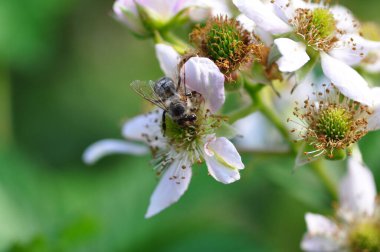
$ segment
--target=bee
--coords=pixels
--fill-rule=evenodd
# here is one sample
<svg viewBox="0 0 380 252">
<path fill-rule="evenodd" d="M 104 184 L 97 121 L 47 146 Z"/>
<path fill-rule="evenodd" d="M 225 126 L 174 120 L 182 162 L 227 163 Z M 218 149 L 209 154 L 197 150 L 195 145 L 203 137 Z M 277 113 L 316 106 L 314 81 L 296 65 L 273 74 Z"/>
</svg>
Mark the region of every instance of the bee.
<svg viewBox="0 0 380 252">
<path fill-rule="evenodd" d="M 134 81 L 130 84 L 133 90 L 145 99 L 163 110 L 162 119 L 162 129 L 165 136 L 166 124 L 166 114 L 168 114 L 174 122 L 180 126 L 185 126 L 191 124 L 196 121 L 197 117 L 191 108 L 191 104 L 190 99 L 193 94 L 192 92 L 187 92 L 186 85 L 181 89 L 181 82 L 180 77 L 177 86 L 170 77 L 163 77 L 156 81 L 149 81 L 147 82 L 138 80 Z"/>
</svg>

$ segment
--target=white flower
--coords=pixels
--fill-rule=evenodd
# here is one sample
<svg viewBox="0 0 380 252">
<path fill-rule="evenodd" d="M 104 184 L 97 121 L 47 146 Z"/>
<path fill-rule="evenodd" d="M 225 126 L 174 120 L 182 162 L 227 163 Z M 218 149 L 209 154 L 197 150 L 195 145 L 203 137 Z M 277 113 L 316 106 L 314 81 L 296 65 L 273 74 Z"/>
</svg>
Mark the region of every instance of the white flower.
<svg viewBox="0 0 380 252">
<path fill-rule="evenodd" d="M 145 20 L 141 20 L 141 17 L 139 13 L 138 5 L 143 8 L 148 16 L 142 18 L 148 18 L 158 26 L 153 28 L 159 29 L 170 23 L 172 19 L 177 17 L 177 15 L 186 15 L 195 20 L 201 20 L 206 18 L 211 15 L 216 15 L 220 14 L 225 15 L 229 15 L 229 10 L 227 5 L 224 0 L 214 0 L 210 1 L 200 0 L 193 1 L 189 0 L 163 0 L 165 1 L 149 0 L 145 1 L 141 0 L 116 0 L 113 7 L 114 12 L 117 19 L 128 26 L 134 33 L 141 35 L 145 35 L 149 32 L 144 25 Z"/>
<path fill-rule="evenodd" d="M 151 198 L 149 207 L 146 216 L 148 218 L 158 213 L 178 200 L 187 189 L 191 178 L 193 164 L 203 160 L 207 163 L 208 173 L 218 181 L 223 183 L 228 184 L 240 179 L 239 170 L 244 168 L 241 158 L 235 147 L 227 138 L 223 136 L 223 132 L 219 130 L 224 123 L 224 118 L 214 114 L 224 103 L 224 77 L 215 64 L 208 58 L 192 57 L 181 67 L 181 78 L 190 90 L 195 91 L 189 99 L 190 110 L 197 116 L 196 123 L 180 125 L 172 120 L 167 116 L 165 121 L 166 129 L 162 128 L 163 110 L 157 109 L 145 115 L 138 116 L 127 122 L 123 128 L 123 136 L 129 141 L 141 141 L 148 145 L 154 157 L 155 171 L 161 178 Z M 156 49 L 160 64 L 165 73 L 176 81 L 178 77 L 176 71 L 179 57 L 172 48 L 164 45 L 157 45 Z M 128 142 L 118 142 L 121 148 L 109 148 L 109 142 L 105 141 L 92 145 L 85 153 L 84 160 L 90 163 L 94 162 L 104 155 L 109 154 L 115 149 L 117 153 L 127 153 L 132 150 L 136 153 L 136 149 L 124 148 L 132 144 Z M 146 150 L 141 149 L 138 155 Z"/>
<path fill-rule="evenodd" d="M 370 170 L 364 164 L 360 153 L 357 148 L 348 161 L 348 173 L 342 180 L 340 187 L 340 204 L 336 219 L 332 219 L 316 214 L 306 214 L 306 221 L 308 230 L 302 241 L 301 246 L 304 251 L 317 251 L 321 252 L 328 251 L 379 251 L 380 247 L 380 217 L 377 212 L 380 208 L 376 201 L 376 188 L 373 176 Z"/>
<path fill-rule="evenodd" d="M 291 130 L 297 141 L 303 143 L 296 158 L 296 166 L 301 166 L 320 158 L 325 158 L 331 160 L 342 160 L 349 154 L 354 143 L 356 143 L 370 131 L 380 130 L 380 88 L 371 88 L 367 98 L 372 105 L 370 106 L 362 104 L 344 96 L 333 84 L 329 84 L 326 79 L 322 79 L 311 82 L 313 89 L 308 94 L 304 95 L 304 101 L 297 101 L 292 116 L 287 120 L 294 126 Z"/>
<path fill-rule="evenodd" d="M 370 105 L 370 90 L 367 83 L 351 66 L 357 65 L 367 56 L 369 52 L 380 48 L 380 43 L 367 40 L 360 36 L 357 22 L 349 11 L 343 7 L 339 6 L 335 6 L 328 8 L 322 4 L 307 3 L 300 0 L 276 0 L 265 3 L 259 0 L 233 0 L 234 4 L 238 7 L 240 11 L 253 21 L 261 29 L 277 36 L 274 42 L 281 56 L 277 61 L 280 71 L 286 72 L 305 71 L 309 71 L 311 68 L 304 65 L 308 64 L 314 64 L 310 60 L 317 61 L 316 57 L 320 58 L 323 72 L 345 96 L 364 104 Z"/>
</svg>

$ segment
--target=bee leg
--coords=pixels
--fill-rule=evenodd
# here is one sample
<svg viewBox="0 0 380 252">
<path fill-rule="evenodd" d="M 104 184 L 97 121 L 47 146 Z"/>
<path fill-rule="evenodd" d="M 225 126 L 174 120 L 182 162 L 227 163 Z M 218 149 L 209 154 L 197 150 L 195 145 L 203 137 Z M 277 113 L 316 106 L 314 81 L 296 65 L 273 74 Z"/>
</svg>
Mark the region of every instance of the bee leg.
<svg viewBox="0 0 380 252">
<path fill-rule="evenodd" d="M 166 111 L 164 110 L 162 114 L 162 127 L 163 135 L 165 138 L 166 128 Z"/>
</svg>

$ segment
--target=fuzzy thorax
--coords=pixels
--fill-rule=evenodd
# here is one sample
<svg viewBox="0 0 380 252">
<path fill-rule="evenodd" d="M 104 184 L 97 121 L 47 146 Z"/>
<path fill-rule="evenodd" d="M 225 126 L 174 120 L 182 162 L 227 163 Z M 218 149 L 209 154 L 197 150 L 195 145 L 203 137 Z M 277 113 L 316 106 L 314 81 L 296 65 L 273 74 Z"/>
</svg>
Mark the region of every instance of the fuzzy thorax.
<svg viewBox="0 0 380 252">
<path fill-rule="evenodd" d="M 318 8 L 313 10 L 300 8 L 296 10 L 296 14 L 293 20 L 289 20 L 295 27 L 296 34 L 300 36 L 307 44 L 317 50 L 328 51 L 332 48 L 337 40 L 337 34 L 336 21 L 332 13 L 328 9 L 322 8 Z"/>
<path fill-rule="evenodd" d="M 323 155 L 329 159 L 339 159 L 345 156 L 343 153 L 350 151 L 350 147 L 365 135 L 367 134 L 368 117 L 372 113 L 368 107 L 343 96 L 332 84 L 328 87 L 324 84 L 324 92 L 313 92 L 314 97 L 306 99 L 302 105 L 297 103 L 293 113 L 297 120 L 290 120 L 297 126 L 291 131 L 297 134 L 298 141 L 306 142 L 311 149 L 304 154 L 311 158 Z"/>
</svg>

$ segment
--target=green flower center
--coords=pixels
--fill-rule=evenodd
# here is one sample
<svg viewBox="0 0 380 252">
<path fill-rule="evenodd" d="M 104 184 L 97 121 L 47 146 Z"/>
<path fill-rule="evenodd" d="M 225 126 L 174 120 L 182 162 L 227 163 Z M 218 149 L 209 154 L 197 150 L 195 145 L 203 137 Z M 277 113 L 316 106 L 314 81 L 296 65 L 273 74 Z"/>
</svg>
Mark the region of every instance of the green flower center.
<svg viewBox="0 0 380 252">
<path fill-rule="evenodd" d="M 302 37 L 306 42 L 309 45 L 319 50 L 329 51 L 337 40 L 335 36 L 336 32 L 336 23 L 335 19 L 333 15 L 328 9 L 322 8 L 318 8 L 314 10 L 306 9 L 296 9 L 296 15 L 293 21 L 292 20 L 293 24 L 296 28 L 296 33 Z"/>
<path fill-rule="evenodd" d="M 353 121 L 352 115 L 344 108 L 334 107 L 329 107 L 324 110 L 320 112 L 319 117 L 317 121 L 316 127 L 317 135 L 323 136 L 329 141 L 337 141 L 345 139 L 346 136 L 349 131 Z"/>
<path fill-rule="evenodd" d="M 312 19 L 310 23 L 310 29 L 316 30 L 317 32 L 316 36 L 317 36 L 322 39 L 325 39 L 334 35 L 335 29 L 336 29 L 334 16 L 331 12 L 326 9 L 320 8 L 316 8 L 312 13 Z"/>
<path fill-rule="evenodd" d="M 380 227 L 378 224 L 366 222 L 367 223 L 362 223 L 356 227 L 349 237 L 351 250 L 354 252 L 379 252 L 380 250 Z"/>
<path fill-rule="evenodd" d="M 253 59 L 253 55 L 259 54 L 258 52 L 262 50 L 260 44 L 254 42 L 253 36 L 246 30 L 242 27 L 238 21 L 234 19 L 230 19 L 226 17 L 218 16 L 209 20 L 204 27 L 198 26 L 194 29 L 190 35 L 190 40 L 198 50 L 200 55 L 207 57 L 214 61 L 221 71 L 227 78 L 243 64 L 249 62 Z"/>
<path fill-rule="evenodd" d="M 220 128 L 224 120 L 219 116 L 210 114 L 209 112 L 202 109 L 196 109 L 198 110 L 193 110 L 197 118 L 196 120 L 191 122 L 187 122 L 180 124 L 174 121 L 168 115 L 165 120 L 166 126 L 165 134 L 170 144 L 174 147 L 179 151 L 196 151 L 196 149 L 199 144 L 206 135 L 213 134 L 219 128 Z"/>
<path fill-rule="evenodd" d="M 224 22 L 219 23 L 214 23 L 209 31 L 207 35 L 207 39 L 206 44 L 208 50 L 211 57 L 214 61 L 221 59 L 232 59 L 237 51 L 242 47 L 243 43 L 240 39 L 240 35 L 238 29 L 234 25 Z"/>
</svg>

